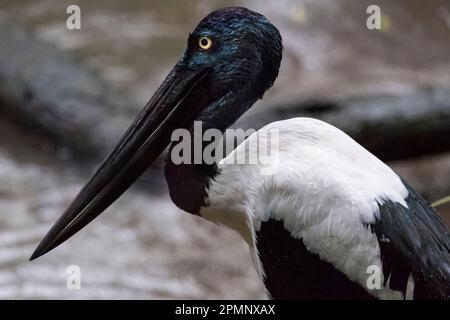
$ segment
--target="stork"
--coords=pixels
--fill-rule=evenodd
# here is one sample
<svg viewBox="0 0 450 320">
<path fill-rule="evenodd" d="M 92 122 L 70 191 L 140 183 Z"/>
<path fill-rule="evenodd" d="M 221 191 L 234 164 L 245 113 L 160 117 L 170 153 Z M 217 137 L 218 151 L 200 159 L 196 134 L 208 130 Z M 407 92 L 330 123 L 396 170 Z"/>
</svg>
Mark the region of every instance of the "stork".
<svg viewBox="0 0 450 320">
<path fill-rule="evenodd" d="M 277 299 L 450 299 L 450 239 L 449 230 L 437 212 L 416 192 L 390 168 L 340 130 L 324 122 L 308 118 L 295 118 L 269 124 L 248 138 L 220 162 L 176 163 L 169 156 L 164 169 L 172 201 L 182 210 L 236 230 L 248 244 L 254 264 L 264 283 L 270 298 Z M 263 15 L 241 7 L 229 7 L 212 12 L 202 20 L 189 36 L 186 50 L 162 84 L 128 129 L 118 144 L 41 241 L 30 259 L 34 259 L 57 247 L 93 220 L 125 192 L 158 156 L 169 146 L 169 153 L 177 144 L 171 140 L 171 132 L 182 127 L 192 133 L 194 121 L 200 121 L 205 129 L 226 130 L 272 86 L 277 76 L 282 56 L 282 41 L 279 31 Z M 272 175 L 262 175 L 259 165 L 231 164 L 226 160 L 249 152 L 257 152 L 252 146 L 252 141 L 278 131 L 278 167 Z M 371 267 L 380 269 L 381 285 L 372 288 L 368 283 Z M 265 156 L 269 162 L 274 160 L 270 154 Z"/>
</svg>

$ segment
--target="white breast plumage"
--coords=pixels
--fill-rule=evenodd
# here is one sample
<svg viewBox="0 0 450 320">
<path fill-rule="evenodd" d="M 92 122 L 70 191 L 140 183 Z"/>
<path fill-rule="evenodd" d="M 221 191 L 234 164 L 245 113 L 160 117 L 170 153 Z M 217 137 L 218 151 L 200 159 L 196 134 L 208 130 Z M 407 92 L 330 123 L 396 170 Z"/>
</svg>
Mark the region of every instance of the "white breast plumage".
<svg viewBox="0 0 450 320">
<path fill-rule="evenodd" d="M 236 157 L 235 153 L 256 152 L 254 140 L 268 135 L 273 130 L 278 131 L 279 145 L 264 156 L 271 157 L 277 152 L 278 166 L 272 175 L 262 175 L 259 165 L 230 164 L 226 157 L 219 165 L 219 175 L 211 182 L 208 193 L 209 206 L 202 208 L 201 215 L 211 221 L 223 224 L 239 232 L 249 244 L 253 252 L 255 250 L 255 232 L 259 230 L 261 223 L 270 219 L 282 220 L 286 229 L 293 237 L 302 239 L 308 250 L 319 255 L 321 259 L 332 264 L 352 280 L 365 287 L 368 275 L 366 267 L 373 265 L 381 267 L 380 249 L 376 236 L 363 225 L 373 223 L 378 215 L 379 205 L 388 200 L 407 206 L 404 200 L 408 193 L 400 178 L 386 165 L 337 128 L 318 120 L 307 118 L 296 118 L 269 124 L 250 137 L 227 157 Z M 401 298 L 401 293 L 385 288 L 373 293 L 380 298 Z M 257 261 L 255 252 L 253 258 Z"/>
</svg>

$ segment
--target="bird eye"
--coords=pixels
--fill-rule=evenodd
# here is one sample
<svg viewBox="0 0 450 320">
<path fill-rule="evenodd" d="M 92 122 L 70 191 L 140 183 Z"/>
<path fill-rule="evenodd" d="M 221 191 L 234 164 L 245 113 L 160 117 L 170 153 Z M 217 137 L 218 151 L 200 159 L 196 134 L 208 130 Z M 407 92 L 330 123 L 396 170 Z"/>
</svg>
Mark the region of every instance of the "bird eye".
<svg viewBox="0 0 450 320">
<path fill-rule="evenodd" d="M 199 42 L 198 43 L 200 48 L 204 50 L 206 50 L 210 49 L 212 45 L 212 40 L 208 37 L 204 36 L 199 38 Z"/>
</svg>

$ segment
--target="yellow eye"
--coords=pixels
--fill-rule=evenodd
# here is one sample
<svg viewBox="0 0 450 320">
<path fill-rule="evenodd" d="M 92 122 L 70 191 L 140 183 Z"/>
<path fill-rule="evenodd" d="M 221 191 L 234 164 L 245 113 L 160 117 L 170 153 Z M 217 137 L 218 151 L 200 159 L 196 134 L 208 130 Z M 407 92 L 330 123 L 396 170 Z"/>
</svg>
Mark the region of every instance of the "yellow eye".
<svg viewBox="0 0 450 320">
<path fill-rule="evenodd" d="M 204 36 L 199 38 L 199 42 L 198 43 L 200 48 L 204 50 L 209 50 L 212 45 L 212 40 L 208 37 Z"/>
</svg>

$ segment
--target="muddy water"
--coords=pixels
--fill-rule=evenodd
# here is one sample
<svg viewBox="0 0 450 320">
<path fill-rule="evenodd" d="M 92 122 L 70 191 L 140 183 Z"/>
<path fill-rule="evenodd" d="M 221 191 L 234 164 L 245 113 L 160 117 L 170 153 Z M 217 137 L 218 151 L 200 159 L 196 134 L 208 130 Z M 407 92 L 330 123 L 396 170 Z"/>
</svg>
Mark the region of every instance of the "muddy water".
<svg viewBox="0 0 450 320">
<path fill-rule="evenodd" d="M 148 192 L 142 187 L 126 194 L 90 227 L 55 251 L 33 262 L 27 260 L 37 243 L 55 219 L 65 208 L 87 178 L 86 173 L 44 154 L 39 153 L 32 147 L 34 142 L 24 138 L 31 145 L 15 147 L 16 141 L 9 140 L 6 131 L 21 138 L 21 131 L 1 121 L 0 177 L 0 298 L 126 298 L 144 299 L 167 298 L 264 298 L 263 290 L 251 265 L 247 249 L 234 232 L 215 226 L 177 210 L 168 199 L 165 191 Z M 71 264 L 81 267 L 81 290 L 67 290 L 67 269 Z"/>
<path fill-rule="evenodd" d="M 111 82 L 123 93 L 135 99 L 137 110 L 145 103 L 185 46 L 186 37 L 203 15 L 218 7 L 235 4 L 247 6 L 268 16 L 281 30 L 285 45 L 284 58 L 279 80 L 265 99 L 255 109 L 266 107 L 270 101 L 288 96 L 305 94 L 397 92 L 433 85 L 450 85 L 450 7 L 446 1 L 407 1 L 379 1 L 383 14 L 383 30 L 374 32 L 365 28 L 365 9 L 370 2 L 363 1 L 163 1 L 61 1 L 53 0 L 27 1 L 0 0 L 0 19 L 11 20 L 26 25 L 42 39 L 79 57 L 90 68 Z M 264 290 L 252 267 L 247 248 L 234 232 L 207 223 L 177 210 L 169 200 L 163 184 L 151 191 L 144 187 L 132 189 L 88 228 L 53 252 L 32 263 L 26 261 L 40 238 L 67 205 L 88 177 L 89 172 L 77 169 L 73 164 L 56 159 L 54 155 L 36 151 L 38 143 L 7 122 L 0 120 L 0 298 L 255 298 L 265 298 Z M 79 4 L 82 11 L 82 31 L 69 31 L 65 28 L 66 6 L 73 3 Z M 78 265 L 81 269 L 81 290 L 66 289 L 68 265 Z M 426 178 L 422 163 L 398 163 L 395 167 L 413 180 L 418 167 Z M 450 173 L 449 157 L 439 157 L 439 163 Z"/>
</svg>

